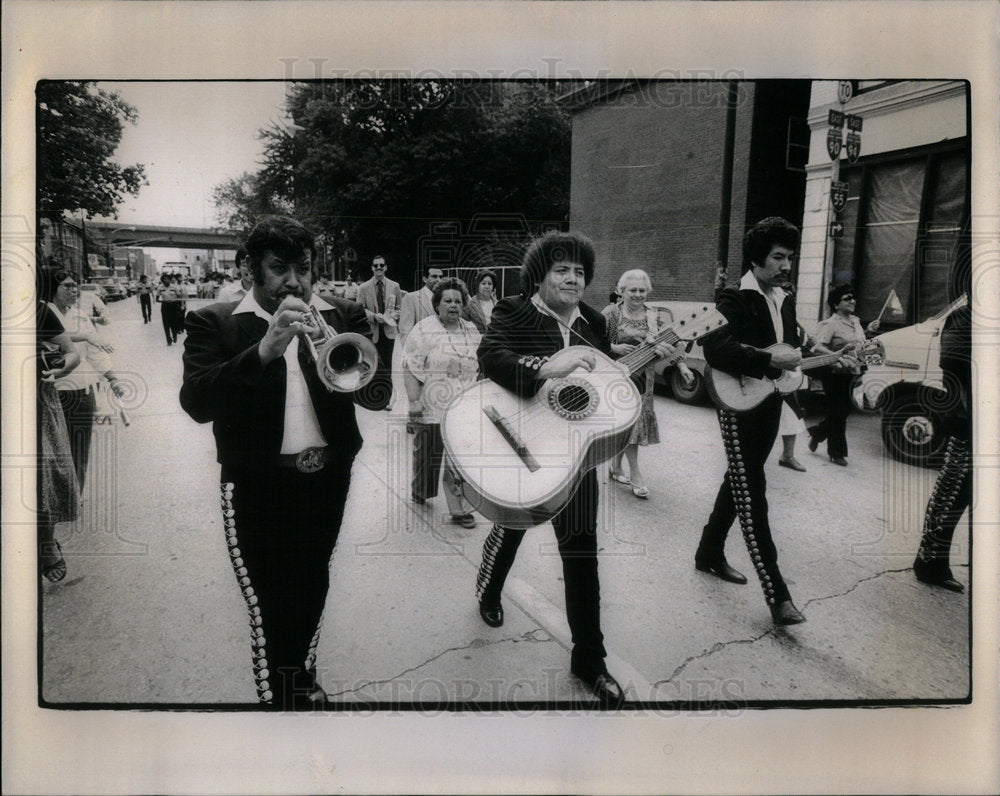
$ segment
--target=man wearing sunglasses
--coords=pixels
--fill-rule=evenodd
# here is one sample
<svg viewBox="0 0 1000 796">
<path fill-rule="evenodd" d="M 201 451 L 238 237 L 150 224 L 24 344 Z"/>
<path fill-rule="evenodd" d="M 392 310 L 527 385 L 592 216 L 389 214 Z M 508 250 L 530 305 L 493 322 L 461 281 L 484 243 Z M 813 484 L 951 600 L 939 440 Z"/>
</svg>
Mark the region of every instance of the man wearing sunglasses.
<svg viewBox="0 0 1000 796">
<path fill-rule="evenodd" d="M 372 269 L 372 278 L 359 286 L 357 300 L 363 307 L 370 326 L 372 338 L 384 367 L 391 368 L 394 344 L 398 334 L 398 324 L 402 299 L 402 293 L 399 283 L 387 278 L 387 266 L 384 256 L 377 255 L 373 258 Z"/>
</svg>

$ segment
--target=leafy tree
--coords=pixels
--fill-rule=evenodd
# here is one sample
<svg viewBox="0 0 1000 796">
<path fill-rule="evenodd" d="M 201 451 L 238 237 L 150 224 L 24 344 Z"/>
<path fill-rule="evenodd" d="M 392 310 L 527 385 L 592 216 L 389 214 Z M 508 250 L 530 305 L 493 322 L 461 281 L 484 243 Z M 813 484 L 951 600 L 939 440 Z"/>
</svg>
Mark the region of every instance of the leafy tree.
<svg viewBox="0 0 1000 796">
<path fill-rule="evenodd" d="M 137 109 L 122 100 L 118 93 L 99 89 L 89 82 L 42 81 L 36 87 L 37 113 L 37 191 L 39 212 L 59 216 L 63 211 L 82 212 L 92 215 L 114 216 L 125 194 L 137 195 L 142 185 L 147 184 L 143 164 L 123 166 L 111 160 L 121 140 L 125 122 L 135 124 L 138 117 Z"/>
<path fill-rule="evenodd" d="M 222 227 L 236 231 L 248 231 L 260 215 L 292 212 L 291 204 L 277 196 L 266 196 L 261 188 L 259 175 L 246 172 L 238 177 L 230 179 L 216 186 L 213 190 L 213 200 L 216 206 L 217 219 Z"/>
<path fill-rule="evenodd" d="M 465 221 L 481 213 L 522 215 L 535 224 L 558 225 L 569 220 L 570 120 L 556 100 L 570 85 L 540 82 L 370 80 L 311 83 L 297 86 L 287 102 L 296 133 L 276 125 L 261 132 L 265 147 L 264 164 L 249 195 L 236 202 L 249 214 L 263 207 L 273 207 L 279 198 L 289 202 L 297 216 L 331 240 L 346 240 L 365 257 L 379 251 L 401 268 L 397 275 L 417 266 L 419 243 L 434 223 L 444 220 Z"/>
</svg>

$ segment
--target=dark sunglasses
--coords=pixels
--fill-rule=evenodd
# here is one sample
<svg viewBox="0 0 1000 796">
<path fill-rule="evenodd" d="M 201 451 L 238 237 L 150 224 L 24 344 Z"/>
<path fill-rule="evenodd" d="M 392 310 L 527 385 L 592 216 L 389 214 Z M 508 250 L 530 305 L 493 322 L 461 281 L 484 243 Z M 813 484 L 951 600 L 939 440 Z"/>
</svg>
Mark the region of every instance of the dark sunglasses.
<svg viewBox="0 0 1000 796">
<path fill-rule="evenodd" d="M 853 294 L 847 294 L 842 296 L 840 300 L 843 301 L 850 300 L 854 300 L 855 298 Z"/>
</svg>

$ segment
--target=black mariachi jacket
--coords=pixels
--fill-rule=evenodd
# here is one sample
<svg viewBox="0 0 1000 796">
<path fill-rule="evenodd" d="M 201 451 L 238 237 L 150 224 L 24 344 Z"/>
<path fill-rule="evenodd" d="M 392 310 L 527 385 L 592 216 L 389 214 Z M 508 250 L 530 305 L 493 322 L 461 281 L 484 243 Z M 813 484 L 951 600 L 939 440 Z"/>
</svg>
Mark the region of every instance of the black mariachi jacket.
<svg viewBox="0 0 1000 796">
<path fill-rule="evenodd" d="M 494 308 L 490 323 L 478 349 L 479 368 L 487 378 L 523 397 L 533 396 L 542 385 L 536 378 L 538 369 L 554 354 L 563 349 L 563 339 L 558 322 L 553 317 L 540 313 L 527 296 L 502 298 Z M 607 336 L 605 317 L 588 305 L 581 303 L 578 308 L 582 317 L 573 323 L 569 345 L 590 345 L 614 359 Z"/>
<path fill-rule="evenodd" d="M 759 350 L 778 342 L 782 342 L 797 348 L 801 343 L 793 298 L 787 297 L 782 303 L 780 313 L 782 321 L 783 333 L 782 340 L 776 340 L 767 300 L 760 292 L 732 287 L 723 290 L 717 301 L 717 309 L 728 319 L 728 325 L 704 338 L 702 344 L 706 361 L 710 366 L 731 375 L 758 378 L 779 376 L 780 370 L 770 367 L 771 354 Z"/>
<path fill-rule="evenodd" d="M 256 347 L 267 331 L 268 322 L 252 313 L 232 314 L 239 302 L 213 304 L 187 314 L 183 382 L 180 392 L 180 405 L 197 423 L 213 422 L 218 461 L 225 466 L 257 470 L 269 469 L 277 464 L 283 435 L 286 367 L 283 356 L 263 367 Z M 363 445 L 356 421 L 354 403 L 373 410 L 384 409 L 392 395 L 391 376 L 381 363 L 373 381 L 354 393 L 329 392 L 320 380 L 314 364 L 305 360 L 305 346 L 299 345 L 299 355 L 309 392 L 324 437 L 342 464 L 350 462 Z M 361 305 L 338 298 L 323 299 L 334 308 L 321 314 L 337 332 L 356 332 L 370 338 L 369 325 Z"/>
</svg>

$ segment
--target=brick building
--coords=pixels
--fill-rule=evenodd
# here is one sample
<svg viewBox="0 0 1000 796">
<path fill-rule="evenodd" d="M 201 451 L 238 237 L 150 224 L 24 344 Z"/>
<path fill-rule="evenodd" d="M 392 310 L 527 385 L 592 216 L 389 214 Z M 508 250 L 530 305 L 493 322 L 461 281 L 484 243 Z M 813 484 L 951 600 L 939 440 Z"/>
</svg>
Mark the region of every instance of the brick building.
<svg viewBox="0 0 1000 796">
<path fill-rule="evenodd" d="M 629 81 L 596 83 L 562 99 L 573 118 L 570 226 L 595 240 L 600 266 L 588 293 L 588 302 L 601 308 L 622 271 L 641 267 L 649 273 L 654 287 L 651 299 L 704 302 L 713 299 L 717 270 L 724 269 L 729 284 L 740 278 L 744 226 L 768 215 L 781 215 L 798 224 L 802 219 L 808 139 L 809 81 L 777 80 L 752 82 L 742 81 L 685 82 Z"/>
<path fill-rule="evenodd" d="M 573 116 L 570 226 L 594 239 L 600 264 L 586 301 L 602 308 L 622 271 L 643 267 L 654 282 L 651 299 L 702 303 L 713 299 L 717 270 L 724 269 L 729 285 L 740 279 L 742 236 L 746 226 L 768 215 L 782 215 L 803 229 L 803 243 L 794 278 L 800 320 L 809 331 L 828 314 L 824 299 L 831 283 L 851 282 L 859 294 L 858 314 L 865 320 L 876 317 L 892 290 L 902 306 L 901 325 L 925 319 L 946 304 L 953 293 L 955 264 L 968 259 L 967 230 L 970 216 L 967 86 L 961 81 L 832 81 L 786 80 L 689 82 L 628 81 L 596 82 L 561 99 Z M 827 150 L 828 117 L 831 110 L 861 118 L 860 153 L 852 163 L 845 146 L 833 160 Z M 846 207 L 837 215 L 831 205 L 831 179 L 848 183 Z M 830 221 L 842 222 L 843 238 L 829 238 Z M 843 101 L 837 87 L 847 82 L 852 96 Z"/>
</svg>

